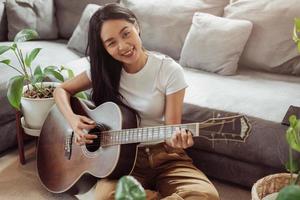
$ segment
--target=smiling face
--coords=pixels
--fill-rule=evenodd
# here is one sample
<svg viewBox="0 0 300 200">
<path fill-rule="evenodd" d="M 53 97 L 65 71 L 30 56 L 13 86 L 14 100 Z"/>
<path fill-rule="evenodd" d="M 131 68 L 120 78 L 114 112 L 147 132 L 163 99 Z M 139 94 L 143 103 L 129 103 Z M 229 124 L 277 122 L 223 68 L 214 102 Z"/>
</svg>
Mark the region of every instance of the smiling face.
<svg viewBox="0 0 300 200">
<path fill-rule="evenodd" d="M 129 69 L 129 71 L 134 71 L 140 67 L 145 64 L 145 54 L 142 48 L 142 44 L 139 35 L 139 31 L 138 26 L 127 21 L 122 19 L 118 19 L 114 20 L 108 20 L 103 23 L 100 35 L 104 47 L 109 54 L 115 59 L 123 63 L 125 67 Z"/>
</svg>

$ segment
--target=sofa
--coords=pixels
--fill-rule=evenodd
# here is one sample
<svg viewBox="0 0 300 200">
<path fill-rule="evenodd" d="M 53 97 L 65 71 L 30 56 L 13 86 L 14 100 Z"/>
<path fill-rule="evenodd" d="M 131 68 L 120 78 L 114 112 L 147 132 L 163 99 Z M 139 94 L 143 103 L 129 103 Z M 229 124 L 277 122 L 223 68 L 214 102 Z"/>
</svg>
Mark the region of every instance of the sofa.
<svg viewBox="0 0 300 200">
<path fill-rule="evenodd" d="M 138 17 L 142 31 L 141 36 L 145 49 L 162 52 L 176 60 L 182 65 L 188 85 L 184 102 L 183 123 L 204 121 L 210 118 L 226 117 L 238 114 L 246 115 L 251 126 L 251 132 L 245 141 L 230 141 L 225 137 L 221 140 L 209 140 L 204 137 L 195 138 L 195 145 L 187 151 L 197 167 L 209 176 L 244 186 L 249 187 L 258 179 L 269 174 L 284 171 L 284 163 L 287 159 L 288 153 L 288 147 L 285 138 L 285 133 L 287 126 L 281 123 L 291 105 L 300 107 L 300 58 L 296 46 L 292 40 L 293 19 L 300 15 L 300 4 L 295 0 L 260 0 L 153 0 L 149 1 L 133 0 L 121 0 L 119 3 L 130 8 Z M 109 2 L 118 2 L 105 0 L 44 0 L 43 5 L 37 0 L 0 0 L 0 46 L 9 44 L 18 30 L 28 27 L 35 28 L 40 34 L 40 40 L 20 43 L 21 49 L 25 51 L 38 47 L 42 48 L 41 53 L 34 62 L 44 67 L 51 65 L 62 65 L 71 68 L 77 74 L 89 68 L 89 64 L 84 54 L 85 50 L 88 19 L 99 6 Z M 6 97 L 8 80 L 17 73 L 0 62 L 0 153 L 16 145 L 15 111 L 10 107 Z"/>
</svg>

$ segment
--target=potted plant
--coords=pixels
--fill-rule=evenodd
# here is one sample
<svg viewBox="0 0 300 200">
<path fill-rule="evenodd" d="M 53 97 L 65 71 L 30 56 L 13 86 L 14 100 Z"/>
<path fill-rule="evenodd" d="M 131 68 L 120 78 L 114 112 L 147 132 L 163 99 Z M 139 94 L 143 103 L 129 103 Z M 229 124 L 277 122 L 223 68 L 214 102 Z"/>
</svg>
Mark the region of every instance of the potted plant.
<svg viewBox="0 0 300 200">
<path fill-rule="evenodd" d="M 25 54 L 18 46 L 18 43 L 36 39 L 38 38 L 38 34 L 35 30 L 29 29 L 23 29 L 15 36 L 14 41 L 10 46 L 0 46 L 0 56 L 8 51 L 12 52 L 18 62 L 17 65 L 12 64 L 10 58 L 0 58 L 0 63 L 1 63 L 13 69 L 19 73 L 13 77 L 9 81 L 7 95 L 10 105 L 15 108 L 22 111 L 24 117 L 25 123 L 28 128 L 39 130 L 42 126 L 50 108 L 54 103 L 53 95 L 52 93 L 57 85 L 57 82 L 45 82 L 45 80 L 53 77 L 59 81 L 63 82 L 64 78 L 63 73 L 67 74 L 68 78 L 74 77 L 73 71 L 65 67 L 49 66 L 42 69 L 40 65 L 33 68 L 32 63 L 42 49 L 40 48 L 35 48 L 30 52 Z M 83 97 L 84 93 L 80 93 L 81 97 Z"/>
</svg>

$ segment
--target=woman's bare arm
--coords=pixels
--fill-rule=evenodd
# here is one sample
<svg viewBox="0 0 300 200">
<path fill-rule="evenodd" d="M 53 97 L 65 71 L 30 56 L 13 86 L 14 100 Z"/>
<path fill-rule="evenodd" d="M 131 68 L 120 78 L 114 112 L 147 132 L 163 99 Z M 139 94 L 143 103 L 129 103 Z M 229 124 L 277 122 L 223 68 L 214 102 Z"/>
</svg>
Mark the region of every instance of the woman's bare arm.
<svg viewBox="0 0 300 200">
<path fill-rule="evenodd" d="M 66 81 L 56 88 L 54 92 L 54 98 L 57 105 L 59 109 L 69 123 L 76 134 L 76 143 L 81 144 L 88 142 L 86 143 L 91 143 L 94 136 L 85 134 L 86 133 L 82 130 L 84 129 L 88 129 L 87 130 L 91 129 L 95 127 L 95 122 L 92 120 L 84 116 L 76 115 L 73 111 L 70 104 L 70 97 L 75 94 L 77 93 L 85 90 L 91 88 L 91 82 L 89 78 L 87 76 L 85 72 L 82 72 L 82 73 L 76 76 L 72 79 Z"/>
<path fill-rule="evenodd" d="M 170 95 L 167 95 L 166 99 L 165 116 L 165 124 L 180 124 L 181 122 L 182 111 L 184 95 L 185 93 L 185 89 L 183 89 L 179 91 Z M 172 134 L 172 138 L 171 139 L 166 141 L 167 144 L 175 148 L 187 148 L 193 145 L 194 144 L 192 135 L 191 133 L 186 131 L 187 130 L 177 130 Z"/>
</svg>

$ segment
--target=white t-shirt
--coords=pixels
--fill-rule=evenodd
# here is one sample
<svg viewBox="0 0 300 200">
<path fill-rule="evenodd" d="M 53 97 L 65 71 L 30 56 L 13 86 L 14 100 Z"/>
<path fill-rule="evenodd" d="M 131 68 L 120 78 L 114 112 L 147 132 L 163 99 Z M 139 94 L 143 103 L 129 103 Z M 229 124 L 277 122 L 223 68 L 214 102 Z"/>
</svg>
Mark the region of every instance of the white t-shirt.
<svg viewBox="0 0 300 200">
<path fill-rule="evenodd" d="M 164 125 L 164 115 L 166 95 L 169 95 L 187 87 L 182 68 L 180 65 L 171 58 L 159 53 L 148 51 L 148 58 L 144 67 L 136 73 L 131 74 L 122 69 L 120 83 L 120 92 L 126 100 L 125 103 L 137 111 L 141 117 L 140 127 Z M 90 79 L 90 69 L 86 72 Z"/>
</svg>

